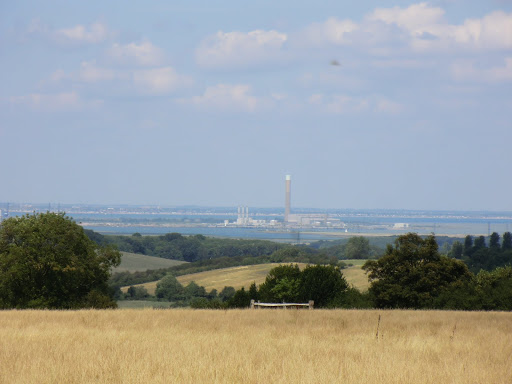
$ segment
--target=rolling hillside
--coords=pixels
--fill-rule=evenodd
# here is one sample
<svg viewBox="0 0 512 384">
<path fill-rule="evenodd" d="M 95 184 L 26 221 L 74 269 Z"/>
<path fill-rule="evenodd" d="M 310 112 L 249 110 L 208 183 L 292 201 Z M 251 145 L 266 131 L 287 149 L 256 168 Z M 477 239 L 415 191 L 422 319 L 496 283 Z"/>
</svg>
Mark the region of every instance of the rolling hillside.
<svg viewBox="0 0 512 384">
<path fill-rule="evenodd" d="M 177 277 L 178 281 L 183 285 L 188 285 L 191 281 L 195 281 L 198 285 L 204 286 L 208 292 L 212 289 L 222 290 L 226 286 L 231 286 L 237 289 L 243 287 L 248 288 L 253 281 L 258 285 L 264 282 L 269 270 L 281 264 L 270 264 L 265 264 L 235 267 L 215 270 L 185 275 Z M 343 270 L 343 273 L 348 283 L 363 291 L 368 289 L 368 282 L 365 274 L 360 265 L 354 265 Z M 158 281 L 141 284 L 150 294 L 154 294 Z M 297 263 L 302 270 L 307 264 L 302 263 Z M 123 287 L 124 292 L 129 287 Z"/>
<path fill-rule="evenodd" d="M 185 263 L 187 263 L 183 261 L 179 261 L 144 255 L 125 252 L 122 252 L 121 264 L 117 268 L 113 269 L 113 272 L 120 272 L 129 271 L 127 272 L 145 271 L 151 269 L 156 269 L 167 268 Z"/>
</svg>

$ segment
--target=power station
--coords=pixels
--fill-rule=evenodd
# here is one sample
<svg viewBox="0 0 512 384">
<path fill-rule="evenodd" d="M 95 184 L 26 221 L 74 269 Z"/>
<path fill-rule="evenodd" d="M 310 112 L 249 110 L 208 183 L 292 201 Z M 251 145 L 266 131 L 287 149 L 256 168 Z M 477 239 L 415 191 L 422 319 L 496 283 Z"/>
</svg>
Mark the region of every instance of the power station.
<svg viewBox="0 0 512 384">
<path fill-rule="evenodd" d="M 286 175 L 285 180 L 285 211 L 284 220 L 285 224 L 289 222 L 290 211 L 291 199 L 291 175 Z"/>
</svg>

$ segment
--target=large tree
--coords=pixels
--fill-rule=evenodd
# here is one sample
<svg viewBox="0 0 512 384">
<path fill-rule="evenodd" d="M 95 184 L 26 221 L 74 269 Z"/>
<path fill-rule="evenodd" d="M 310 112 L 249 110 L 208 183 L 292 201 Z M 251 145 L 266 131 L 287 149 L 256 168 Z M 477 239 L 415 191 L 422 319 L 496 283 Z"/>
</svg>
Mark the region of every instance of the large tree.
<svg viewBox="0 0 512 384">
<path fill-rule="evenodd" d="M 311 300 L 313 300 L 316 307 L 326 307 L 335 305 L 335 300 L 341 297 L 344 292 L 348 289 L 348 285 L 340 269 L 331 265 L 325 266 L 317 265 L 315 266 L 307 266 L 302 272 L 300 278 L 299 299 L 304 302 Z"/>
<path fill-rule="evenodd" d="M 114 307 L 115 303 L 109 298 L 107 282 L 110 276 L 111 268 L 119 264 L 121 255 L 118 251 L 108 247 L 100 247 L 87 237 L 82 227 L 77 224 L 63 213 L 41 213 L 6 219 L 0 226 L 0 308 L 40 308 L 65 309 L 91 307 Z"/>
<path fill-rule="evenodd" d="M 368 239 L 362 236 L 356 236 L 350 238 L 347 243 L 345 247 L 345 259 L 369 259 L 371 255 L 371 249 L 370 244 Z"/>
<path fill-rule="evenodd" d="M 369 290 L 375 301 L 376 306 L 382 308 L 433 308 L 436 297 L 446 290 L 451 289 L 458 284 L 471 280 L 472 276 L 464 262 L 439 255 L 438 246 L 434 236 L 429 236 L 424 239 L 414 233 L 409 233 L 396 238 L 394 246 L 389 244 L 386 253 L 383 257 L 375 261 L 367 261 L 362 268 L 367 271 L 369 280 L 371 284 Z"/>
</svg>

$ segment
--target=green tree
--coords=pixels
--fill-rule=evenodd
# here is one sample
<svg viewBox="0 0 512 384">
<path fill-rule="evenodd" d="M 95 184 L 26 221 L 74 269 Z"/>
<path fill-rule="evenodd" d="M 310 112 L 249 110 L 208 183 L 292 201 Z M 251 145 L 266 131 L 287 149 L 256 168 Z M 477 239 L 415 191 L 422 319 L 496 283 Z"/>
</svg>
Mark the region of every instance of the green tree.
<svg viewBox="0 0 512 384">
<path fill-rule="evenodd" d="M 462 257 L 464 248 L 462 243 L 458 241 L 455 241 L 452 246 L 450 251 L 448 252 L 448 256 L 452 258 L 461 259 Z"/>
<path fill-rule="evenodd" d="M 467 235 L 465 238 L 464 243 L 463 254 L 466 256 L 470 256 L 473 246 L 473 238 L 471 235 Z"/>
<path fill-rule="evenodd" d="M 512 267 L 510 266 L 497 268 L 492 271 L 480 271 L 476 277 L 478 285 L 481 291 L 482 309 L 487 310 L 512 310 Z"/>
<path fill-rule="evenodd" d="M 291 265 L 280 265 L 270 270 L 266 277 L 265 281 L 259 288 L 260 298 L 265 301 L 272 302 L 281 302 L 284 295 L 291 301 L 291 293 L 298 295 L 298 290 L 292 291 L 294 288 L 299 286 L 301 272 L 297 264 Z"/>
<path fill-rule="evenodd" d="M 306 302 L 310 300 L 314 301 L 316 307 L 325 307 L 334 305 L 335 299 L 342 294 L 348 289 L 348 285 L 339 268 L 330 265 L 326 266 L 317 265 L 315 266 L 308 266 L 301 272 L 300 281 L 300 289 L 299 298 L 302 302 Z"/>
<path fill-rule="evenodd" d="M 185 295 L 190 298 L 199 297 L 205 297 L 207 296 L 206 291 L 204 287 L 199 285 L 193 281 L 191 281 L 184 289 Z"/>
<path fill-rule="evenodd" d="M 142 300 L 150 296 L 146 288 L 141 286 L 139 287 L 130 286 L 127 291 L 126 295 L 126 299 L 135 300 Z"/>
<path fill-rule="evenodd" d="M 362 236 L 356 236 L 350 238 L 345 246 L 345 259 L 367 259 L 371 258 L 371 249 L 370 244 L 368 239 Z"/>
<path fill-rule="evenodd" d="M 484 248 L 486 248 L 485 236 L 479 236 L 475 239 L 473 248 L 475 251 Z"/>
<path fill-rule="evenodd" d="M 100 247 L 87 237 L 82 227 L 77 224 L 63 213 L 42 213 L 10 218 L 0 224 L 0 308 L 40 308 L 65 309 L 91 307 L 116 307 L 109 295 L 108 281 L 112 268 L 120 264 L 120 252 L 109 247 Z"/>
<path fill-rule="evenodd" d="M 250 297 L 249 298 L 254 300 L 257 301 L 258 301 L 260 297 L 258 289 L 255 282 L 253 282 L 250 286 L 249 290 L 248 292 Z"/>
<path fill-rule="evenodd" d="M 282 277 L 284 278 L 279 279 L 276 283 L 272 288 L 270 292 L 272 296 L 272 302 L 293 302 L 298 301 L 299 292 L 300 284 L 300 280 L 286 277 Z"/>
<path fill-rule="evenodd" d="M 230 299 L 235 295 L 236 291 L 234 287 L 230 286 L 225 286 L 221 291 L 218 296 L 218 298 L 224 302 L 228 301 Z"/>
<path fill-rule="evenodd" d="M 433 235 L 423 239 L 415 233 L 408 233 L 397 238 L 394 245 L 389 245 L 385 255 L 377 261 L 370 260 L 366 262 L 362 268 L 367 271 L 371 284 L 369 290 L 377 307 L 382 308 L 431 308 L 435 306 L 435 300 L 442 292 L 451 288 L 453 284 L 470 280 L 473 276 L 463 262 L 440 255 L 438 251 L 438 245 Z"/>
<path fill-rule="evenodd" d="M 250 306 L 250 301 L 251 299 L 248 292 L 246 292 L 244 287 L 240 288 L 229 301 L 228 303 L 229 307 L 234 308 L 246 308 Z"/>
<path fill-rule="evenodd" d="M 181 283 L 177 280 L 175 276 L 171 274 L 167 274 L 157 283 L 155 293 L 156 297 L 160 299 L 164 299 L 170 301 L 180 301 L 185 299 L 185 292 L 184 288 Z"/>
<path fill-rule="evenodd" d="M 502 243 L 502 250 L 511 250 L 512 248 L 512 234 L 509 232 L 505 232 L 504 234 L 503 232 Z"/>
<path fill-rule="evenodd" d="M 492 248 L 499 249 L 500 247 L 500 237 L 498 233 L 494 232 L 490 235 L 489 243 L 489 247 Z"/>
</svg>

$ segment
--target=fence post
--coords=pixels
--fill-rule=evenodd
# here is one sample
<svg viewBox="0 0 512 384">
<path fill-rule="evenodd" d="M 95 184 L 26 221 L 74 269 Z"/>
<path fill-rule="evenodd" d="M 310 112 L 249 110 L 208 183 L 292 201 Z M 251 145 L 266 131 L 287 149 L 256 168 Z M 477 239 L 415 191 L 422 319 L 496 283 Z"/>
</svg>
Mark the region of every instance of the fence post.
<svg viewBox="0 0 512 384">
<path fill-rule="evenodd" d="M 254 299 L 251 299 L 250 304 L 250 309 L 254 309 L 254 305 L 255 301 Z"/>
<path fill-rule="evenodd" d="M 314 306 L 314 302 L 315 301 L 311 300 L 309 302 L 308 308 L 309 310 L 313 310 Z"/>
</svg>

